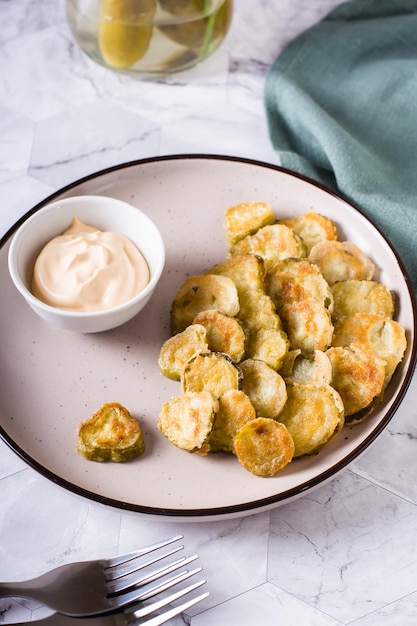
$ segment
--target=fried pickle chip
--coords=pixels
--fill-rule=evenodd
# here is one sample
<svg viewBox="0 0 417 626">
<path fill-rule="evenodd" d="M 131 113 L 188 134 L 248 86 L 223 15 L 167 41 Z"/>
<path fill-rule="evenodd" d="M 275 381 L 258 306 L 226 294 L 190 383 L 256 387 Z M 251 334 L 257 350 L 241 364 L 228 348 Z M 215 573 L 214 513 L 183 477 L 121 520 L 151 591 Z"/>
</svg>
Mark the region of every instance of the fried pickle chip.
<svg viewBox="0 0 417 626">
<path fill-rule="evenodd" d="M 243 467 L 254 475 L 262 477 L 271 477 L 281 470 L 292 460 L 294 451 L 294 442 L 286 427 L 282 424 L 270 418 L 259 417 L 247 423 L 236 435 L 234 441 L 234 447 L 237 458 Z"/>
<path fill-rule="evenodd" d="M 248 422 L 256 418 L 256 412 L 249 398 L 243 391 L 231 389 L 227 391 L 219 397 L 219 407 L 215 419 L 214 425 L 209 437 L 209 449 L 214 452 L 222 451 L 234 453 L 234 438 L 238 431 Z"/>
<path fill-rule="evenodd" d="M 304 241 L 308 254 L 314 245 L 323 241 L 338 239 L 336 224 L 330 219 L 312 210 L 302 215 L 288 218 L 279 219 L 279 223 L 285 224 L 294 230 Z"/>
<path fill-rule="evenodd" d="M 379 397 L 383 390 L 385 377 L 384 361 L 374 352 L 354 346 L 329 348 L 326 353 L 332 365 L 332 385 L 341 396 L 345 409 L 345 417 L 347 422 L 357 421 L 356 416 L 362 412 L 361 419 L 365 418 L 367 414 L 363 411 L 373 407 L 374 400 Z"/>
<path fill-rule="evenodd" d="M 244 325 L 249 331 L 254 332 L 266 328 L 274 330 L 282 330 L 282 326 L 281 321 L 276 311 L 275 306 L 272 300 L 265 292 L 263 288 L 261 289 L 251 289 L 239 294 L 240 309 L 236 316 Z"/>
<path fill-rule="evenodd" d="M 238 313 L 239 309 L 239 300 L 236 285 L 230 278 L 219 275 L 206 274 L 191 277 L 184 282 L 179 289 L 174 297 L 171 309 L 171 329 L 172 335 L 182 331 L 191 324 L 198 313 L 203 310 L 216 309 L 223 313 L 232 317 Z"/>
<path fill-rule="evenodd" d="M 182 392 L 192 391 L 196 392 L 201 391 L 209 391 L 214 397 L 218 398 L 226 391 L 230 389 L 239 389 L 242 378 L 242 373 L 240 369 L 227 354 L 219 353 L 201 353 L 191 358 L 186 364 L 183 370 L 181 378 L 182 388 Z"/>
<path fill-rule="evenodd" d="M 291 257 L 304 257 L 306 253 L 305 245 L 300 237 L 291 229 L 283 224 L 272 224 L 259 229 L 255 234 L 246 236 L 230 248 L 230 256 L 245 254 L 249 253 L 257 255 L 264 259 L 265 269 L 267 270 L 280 260 Z"/>
<path fill-rule="evenodd" d="M 227 316 L 216 310 L 207 310 L 199 313 L 194 320 L 194 324 L 201 325 L 206 329 L 206 333 L 209 350 L 213 352 L 220 352 L 229 355 L 233 361 L 238 362 L 242 359 L 245 353 L 245 333 L 237 319 Z"/>
<path fill-rule="evenodd" d="M 110 402 L 102 405 L 90 418 L 79 425 L 76 446 L 77 452 L 89 460 L 100 462 L 125 462 L 137 457 L 144 452 L 145 446 L 141 429 L 137 420 L 133 418 L 125 407 L 116 402 Z"/>
<path fill-rule="evenodd" d="M 355 279 L 335 283 L 331 288 L 333 296 L 334 304 L 332 315 L 334 320 L 361 312 L 377 314 L 387 318 L 393 318 L 395 307 L 394 295 L 384 284 L 376 281 L 366 280 L 356 280 Z"/>
<path fill-rule="evenodd" d="M 301 384 L 295 383 L 287 386 L 288 400 L 278 418 L 287 428 L 294 441 L 295 446 L 294 457 L 315 454 L 339 432 L 343 426 L 344 420 L 343 404 L 334 389 L 326 385 L 319 386 L 308 384 Z"/>
<path fill-rule="evenodd" d="M 289 350 L 289 342 L 285 331 L 265 328 L 259 330 L 254 333 L 249 335 L 246 351 L 246 357 L 251 359 L 264 361 L 268 365 L 275 370 L 279 370 Z"/>
<path fill-rule="evenodd" d="M 181 374 L 186 362 L 197 353 L 209 351 L 206 328 L 200 324 L 192 324 L 183 331 L 171 337 L 165 341 L 161 348 L 158 359 L 159 368 L 162 374 L 174 380 L 180 380 Z"/>
<path fill-rule="evenodd" d="M 241 388 L 248 396 L 255 408 L 257 416 L 276 418 L 280 413 L 287 399 L 286 385 L 282 377 L 275 370 L 271 368 L 263 361 L 251 359 L 247 359 L 239 364 L 243 377 Z"/>
<path fill-rule="evenodd" d="M 330 385 L 332 377 L 332 369 L 330 361 L 326 353 L 316 349 L 311 356 L 302 355 L 300 350 L 291 350 L 287 355 L 280 370 L 280 373 L 287 384 L 296 382 L 302 384 Z"/>
<path fill-rule="evenodd" d="M 207 391 L 199 392 L 187 392 L 181 395 L 173 397 L 162 405 L 157 423 L 157 427 L 168 440 L 178 447 L 191 452 L 201 449 L 207 442 L 213 425 L 216 413 L 218 409 L 218 401 Z"/>
<path fill-rule="evenodd" d="M 360 280 L 371 280 L 374 274 L 375 268 L 374 264 L 360 248 L 353 243 L 348 241 L 326 241 L 317 244 L 312 248 L 308 256 L 309 260 L 317 264 L 326 281 L 331 285 L 339 281 L 355 279 Z"/>
<path fill-rule="evenodd" d="M 250 253 L 248 254 L 237 255 L 229 257 L 222 262 L 211 268 L 208 273 L 225 276 L 233 280 L 240 295 L 248 290 L 263 290 L 263 282 L 265 273 L 264 260 L 259 256 Z"/>
<path fill-rule="evenodd" d="M 327 308 L 317 302 L 310 300 L 303 300 L 299 302 L 293 302 L 283 305 L 280 309 L 280 317 L 282 321 L 284 330 L 288 337 L 291 350 L 298 349 L 304 354 L 308 355 L 312 354 L 315 350 L 324 350 L 331 345 L 333 331 L 333 327 L 330 314 Z"/>
<path fill-rule="evenodd" d="M 158 361 L 162 373 L 181 382 L 182 394 L 164 405 L 157 426 L 175 445 L 205 456 L 209 451 L 234 453 L 246 469 L 258 476 L 272 476 L 294 457 L 315 454 L 340 431 L 345 422 L 350 425 L 363 421 L 381 400 L 386 386 L 405 354 L 407 343 L 405 329 L 394 321 L 395 297 L 385 285 L 373 279 L 375 268 L 371 259 L 352 242 L 338 240 L 336 225 L 332 220 L 311 210 L 304 214 L 277 220 L 267 203 L 247 202 L 227 209 L 224 223 L 229 256 L 201 275 L 190 277 L 178 290 L 171 307 L 171 338 L 162 346 Z"/>
<path fill-rule="evenodd" d="M 331 311 L 333 304 L 333 296 L 329 285 L 322 275 L 318 266 L 306 259 L 290 258 L 278 262 L 272 267 L 268 271 L 265 278 L 265 288 L 266 292 L 272 299 L 279 313 L 280 307 L 291 302 L 300 302 L 304 300 L 313 300 L 327 308 Z"/>
<path fill-rule="evenodd" d="M 226 242 L 231 246 L 248 235 L 255 233 L 258 229 L 266 225 L 275 223 L 275 216 L 269 204 L 262 202 L 245 202 L 226 209 L 224 227 L 225 225 Z"/>
<path fill-rule="evenodd" d="M 371 350 L 379 356 L 385 363 L 385 386 L 387 385 L 398 365 L 403 359 L 407 345 L 405 330 L 398 322 L 372 313 L 357 313 L 351 316 L 340 319 L 335 325 L 332 346 L 342 346 L 357 345 L 367 350 Z"/>
</svg>

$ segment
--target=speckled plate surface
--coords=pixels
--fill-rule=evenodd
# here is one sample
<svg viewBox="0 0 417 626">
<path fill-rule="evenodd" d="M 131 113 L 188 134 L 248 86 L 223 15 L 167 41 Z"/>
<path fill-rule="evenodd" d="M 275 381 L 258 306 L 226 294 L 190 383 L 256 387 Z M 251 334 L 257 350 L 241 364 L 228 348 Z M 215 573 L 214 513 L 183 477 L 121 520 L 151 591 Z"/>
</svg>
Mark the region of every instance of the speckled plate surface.
<svg viewBox="0 0 417 626">
<path fill-rule="evenodd" d="M 408 277 L 397 254 L 375 226 L 357 209 L 337 195 L 310 181 L 274 166 L 233 158 L 192 155 L 158 158 L 130 163 L 97 173 L 65 188 L 35 207 L 4 237 L 0 251 L 0 275 L 2 294 L 0 303 L 1 361 L 0 394 L 0 432 L 5 441 L 31 466 L 57 484 L 79 495 L 107 505 L 149 516 L 164 517 L 174 520 L 214 519 L 248 514 L 274 507 L 294 499 L 333 478 L 363 452 L 382 431 L 395 413 L 408 387 L 416 361 L 416 304 Z M 156 423 L 161 403 L 180 392 L 179 383 L 166 379 L 158 371 L 157 358 L 161 345 L 169 335 L 169 313 L 172 297 L 188 275 L 201 273 L 227 256 L 223 227 L 224 211 L 230 206 L 245 201 L 267 201 L 279 216 L 297 215 L 313 209 L 334 219 L 339 227 L 339 238 L 353 241 L 373 259 L 378 268 L 376 276 L 398 295 L 400 306 L 398 320 L 406 329 L 409 346 L 405 357 L 377 410 L 362 424 L 346 429 L 316 456 L 295 461 L 271 479 L 258 478 L 245 471 L 232 455 L 214 454 L 203 457 L 177 449 L 156 430 Z M 7 251 L 14 231 L 28 215 L 53 199 L 82 194 L 101 194 L 120 198 L 137 206 L 155 221 L 165 240 L 167 258 L 163 276 L 152 301 L 134 320 L 117 329 L 94 335 L 76 335 L 50 326 L 32 312 L 12 285 L 7 268 Z M 142 425 L 147 450 L 142 457 L 125 464 L 100 464 L 87 461 L 75 452 L 76 426 L 106 402 L 116 401 L 126 406 Z"/>
</svg>

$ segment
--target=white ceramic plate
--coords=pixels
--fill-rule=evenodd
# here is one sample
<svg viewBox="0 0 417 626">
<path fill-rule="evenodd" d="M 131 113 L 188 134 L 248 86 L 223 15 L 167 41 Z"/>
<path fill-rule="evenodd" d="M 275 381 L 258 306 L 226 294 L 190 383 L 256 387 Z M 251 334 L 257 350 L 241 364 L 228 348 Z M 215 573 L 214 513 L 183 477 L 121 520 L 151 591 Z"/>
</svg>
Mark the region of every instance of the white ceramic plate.
<svg viewBox="0 0 417 626">
<path fill-rule="evenodd" d="M 0 397 L 0 431 L 5 441 L 32 467 L 59 485 L 81 496 L 115 507 L 147 515 L 177 520 L 214 519 L 248 514 L 274 507 L 294 499 L 333 478 L 363 452 L 383 430 L 400 404 L 410 381 L 416 360 L 416 305 L 410 283 L 397 254 L 375 226 L 357 209 L 337 195 L 310 181 L 274 166 L 240 159 L 193 155 L 144 160 L 103 171 L 70 185 L 35 207 L 3 239 L 0 251 L 0 275 L 2 294 L 0 304 L 1 358 Z M 353 241 L 373 259 L 379 269 L 376 276 L 398 295 L 400 306 L 398 321 L 406 328 L 409 346 L 406 355 L 379 407 L 363 424 L 347 428 L 316 456 L 295 461 L 273 478 L 259 478 L 245 471 L 232 455 L 214 454 L 203 457 L 180 450 L 168 442 L 155 427 L 161 403 L 180 392 L 179 383 L 166 379 L 158 372 L 157 359 L 160 347 L 169 335 L 169 312 L 172 299 L 181 283 L 190 275 L 201 273 L 227 256 L 223 227 L 224 212 L 229 206 L 246 201 L 265 201 L 270 203 L 278 216 L 297 215 L 313 209 L 334 219 L 338 225 L 340 238 Z M 7 268 L 7 252 L 13 232 L 29 215 L 51 200 L 81 194 L 101 194 L 116 197 L 134 204 L 155 221 L 165 241 L 167 258 L 164 273 L 151 303 L 132 321 L 117 329 L 96 335 L 77 335 L 52 327 L 35 315 L 12 285 Z M 101 464 L 87 461 L 75 452 L 76 427 L 105 402 L 117 401 L 126 406 L 142 425 L 146 444 L 145 455 L 125 464 Z"/>
</svg>

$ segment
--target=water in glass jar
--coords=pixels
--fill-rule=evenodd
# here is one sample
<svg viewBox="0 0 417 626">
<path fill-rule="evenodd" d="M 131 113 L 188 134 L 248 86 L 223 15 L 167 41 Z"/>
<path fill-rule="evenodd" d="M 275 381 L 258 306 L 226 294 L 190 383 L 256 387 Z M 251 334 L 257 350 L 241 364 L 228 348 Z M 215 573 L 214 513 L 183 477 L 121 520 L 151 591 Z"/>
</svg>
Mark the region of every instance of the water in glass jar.
<svg viewBox="0 0 417 626">
<path fill-rule="evenodd" d="M 220 45 L 227 33 L 231 22 L 233 6 L 233 0 L 66 0 L 68 21 L 72 32 L 78 44 L 93 60 L 115 70 L 131 74 L 146 75 L 170 73 L 186 69 L 193 66 L 207 57 Z"/>
</svg>

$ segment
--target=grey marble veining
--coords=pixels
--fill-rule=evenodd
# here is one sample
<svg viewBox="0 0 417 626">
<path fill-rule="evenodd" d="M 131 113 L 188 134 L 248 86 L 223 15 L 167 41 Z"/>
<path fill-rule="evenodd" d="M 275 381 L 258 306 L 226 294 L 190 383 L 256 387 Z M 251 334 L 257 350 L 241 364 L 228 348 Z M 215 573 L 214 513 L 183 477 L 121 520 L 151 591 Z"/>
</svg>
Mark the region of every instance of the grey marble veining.
<svg viewBox="0 0 417 626">
<path fill-rule="evenodd" d="M 152 156 L 195 152 L 248 157 L 278 164 L 267 135 L 262 98 L 266 70 L 283 48 L 302 31 L 319 20 L 342 0 L 235 0 L 234 24 L 223 46 L 203 64 L 189 71 L 163 79 L 139 81 L 107 71 L 88 60 L 74 44 L 67 25 L 62 0 L 0 0 L 0 234 L 4 234 L 26 211 L 55 190 L 89 173 L 126 161 Z M 353 465 L 334 480 L 291 503 L 268 512 L 230 520 L 190 522 L 181 527 L 187 551 L 199 553 L 210 592 L 209 598 L 185 617 L 190 626 L 349 626 L 409 626 L 417 624 L 417 410 L 416 406 L 417 380 L 415 376 L 403 404 L 383 433 Z M 65 562 L 125 552 L 179 532 L 177 522 L 156 521 L 108 508 L 77 497 L 41 477 L 0 440 L 0 580 L 17 580 L 34 576 Z M 0 598 L 0 624 L 35 619 L 50 612 L 37 603 Z"/>
</svg>

